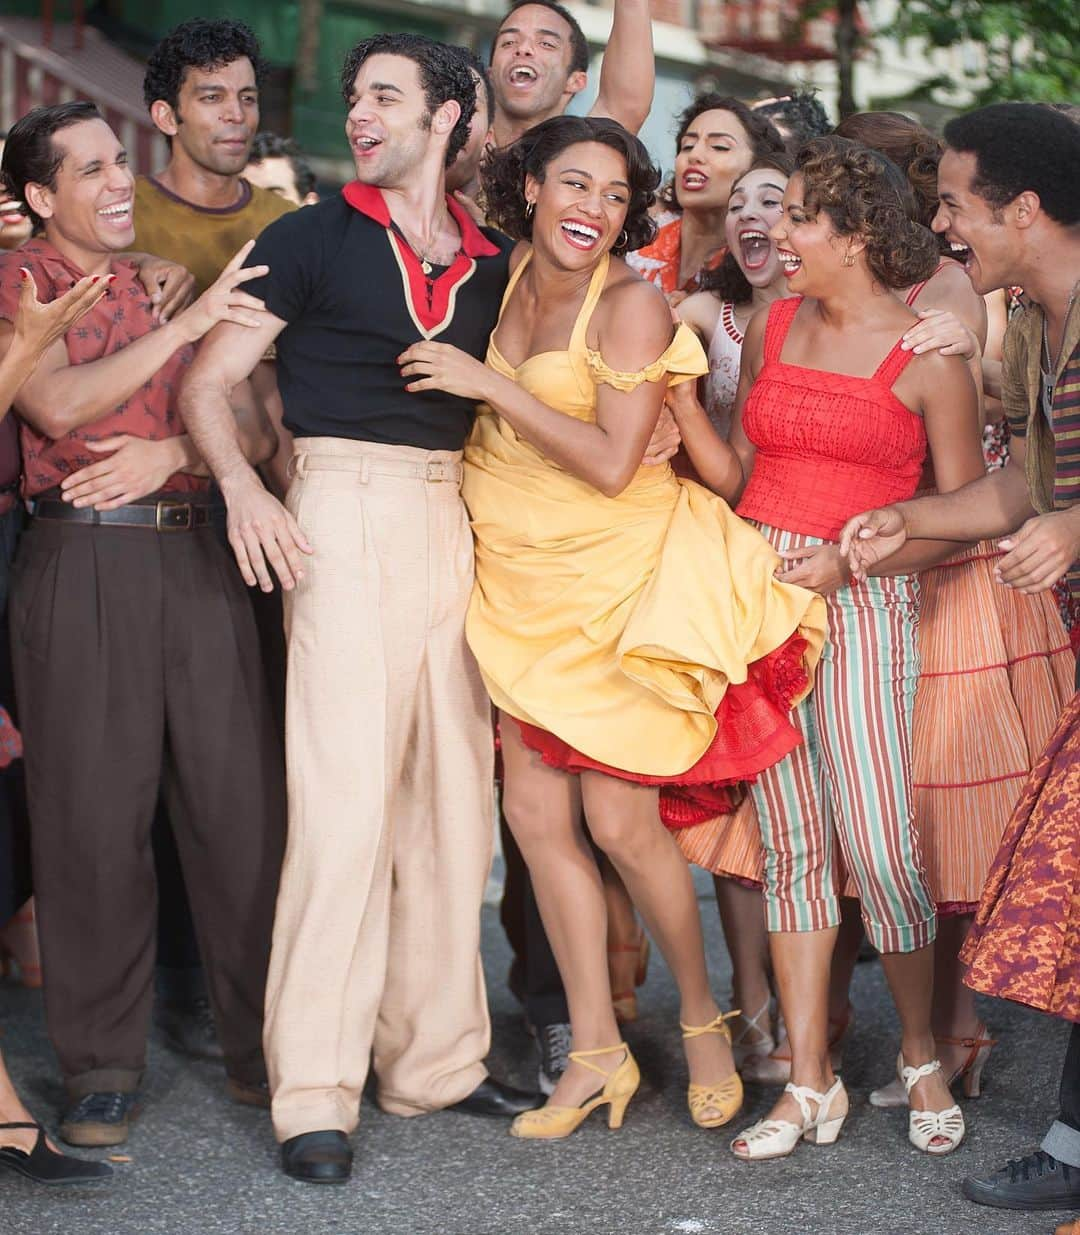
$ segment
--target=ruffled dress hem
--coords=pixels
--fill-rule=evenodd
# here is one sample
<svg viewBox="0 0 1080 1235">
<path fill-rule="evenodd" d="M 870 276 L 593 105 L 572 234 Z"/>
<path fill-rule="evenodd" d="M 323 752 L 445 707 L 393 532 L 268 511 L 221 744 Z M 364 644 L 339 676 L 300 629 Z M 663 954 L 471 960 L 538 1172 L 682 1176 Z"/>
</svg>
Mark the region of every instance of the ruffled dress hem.
<svg viewBox="0 0 1080 1235">
<path fill-rule="evenodd" d="M 573 774 L 595 770 L 636 784 L 660 786 L 660 817 L 667 827 L 674 830 L 690 827 L 734 809 L 740 797 L 731 790 L 738 784 L 755 780 L 759 773 L 789 755 L 803 740 L 790 720 L 789 711 L 810 685 L 805 663 L 808 641 L 796 632 L 769 654 L 748 666 L 746 682 L 729 685 L 715 713 L 717 730 L 708 748 L 690 768 L 674 776 L 647 775 L 613 767 L 583 754 L 549 731 L 517 719 L 524 744 L 541 755 L 545 764 Z M 771 712 L 774 724 L 770 733 L 761 734 L 762 707 Z M 743 721 L 747 715 L 755 718 L 750 726 Z"/>
</svg>

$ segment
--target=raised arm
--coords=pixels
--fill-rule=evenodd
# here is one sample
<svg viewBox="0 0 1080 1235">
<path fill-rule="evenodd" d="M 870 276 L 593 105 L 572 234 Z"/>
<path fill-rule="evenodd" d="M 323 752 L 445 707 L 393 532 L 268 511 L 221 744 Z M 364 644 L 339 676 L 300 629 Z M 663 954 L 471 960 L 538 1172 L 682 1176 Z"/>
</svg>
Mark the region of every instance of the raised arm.
<svg viewBox="0 0 1080 1235">
<path fill-rule="evenodd" d="M 265 310 L 261 325 L 249 329 L 230 322 L 220 323 L 206 338 L 189 371 L 180 392 L 179 408 L 195 448 L 220 486 L 228 508 L 228 537 L 246 584 L 271 592 L 273 586 L 267 561 L 287 591 L 302 577 L 302 555 L 312 549 L 293 518 L 265 488 L 245 452 L 241 429 L 229 403 L 235 387 L 248 378 L 286 322 Z"/>
<path fill-rule="evenodd" d="M 614 0 L 613 25 L 603 57 L 597 98 L 589 114 L 616 120 L 632 133 L 637 133 L 647 118 L 652 105 L 655 82 L 655 60 L 653 48 L 650 0 Z"/>
</svg>

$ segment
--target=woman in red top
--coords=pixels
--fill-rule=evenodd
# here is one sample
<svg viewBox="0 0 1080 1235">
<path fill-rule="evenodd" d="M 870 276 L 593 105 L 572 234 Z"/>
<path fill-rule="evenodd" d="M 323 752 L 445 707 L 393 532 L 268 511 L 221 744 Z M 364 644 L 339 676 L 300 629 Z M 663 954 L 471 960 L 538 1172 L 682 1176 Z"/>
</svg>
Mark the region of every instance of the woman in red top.
<svg viewBox="0 0 1080 1235">
<path fill-rule="evenodd" d="M 748 325 L 730 445 L 718 437 L 693 399 L 669 393 L 684 443 L 702 479 L 757 525 L 786 559 L 780 578 L 818 591 L 828 599 L 829 636 L 812 697 L 796 711 L 806 743 L 752 787 L 766 851 L 766 902 L 773 965 L 792 1051 L 791 1083 L 769 1116 L 732 1142 L 735 1155 L 750 1160 L 791 1153 L 801 1136 L 822 1143 L 835 1140 L 847 1111 L 847 1094 L 832 1072 L 827 1046 L 827 991 L 838 922 L 836 850 L 858 888 L 866 929 L 881 953 L 902 1026 L 900 1070 L 911 1096 L 911 1143 L 932 1153 L 949 1152 L 963 1137 L 963 1120 L 940 1074 L 930 1022 L 935 912 L 925 878 L 911 808 L 910 725 L 917 676 L 918 585 L 913 572 L 944 556 L 951 546 L 908 546 L 882 567 L 883 575 L 853 586 L 835 540 L 846 519 L 868 493 L 915 493 L 929 448 L 940 489 L 952 490 L 982 473 L 977 396 L 970 372 L 961 359 L 901 349 L 901 336 L 916 318 L 892 291 L 928 277 L 938 261 L 933 235 L 910 219 L 910 186 L 889 160 L 851 141 L 831 136 L 807 144 L 785 194 L 784 215 L 772 230 L 795 297 L 778 301 Z"/>
<path fill-rule="evenodd" d="M 750 110 L 744 103 L 728 96 L 708 93 L 697 96 L 681 115 L 677 135 L 674 180 L 659 198 L 669 210 L 658 218 L 659 230 L 653 243 L 627 255 L 627 264 L 661 288 L 673 303 L 700 289 L 701 275 L 719 265 L 725 254 L 724 223 L 732 185 L 746 172 L 757 157 L 785 151 L 783 140 L 771 122 Z"/>
</svg>

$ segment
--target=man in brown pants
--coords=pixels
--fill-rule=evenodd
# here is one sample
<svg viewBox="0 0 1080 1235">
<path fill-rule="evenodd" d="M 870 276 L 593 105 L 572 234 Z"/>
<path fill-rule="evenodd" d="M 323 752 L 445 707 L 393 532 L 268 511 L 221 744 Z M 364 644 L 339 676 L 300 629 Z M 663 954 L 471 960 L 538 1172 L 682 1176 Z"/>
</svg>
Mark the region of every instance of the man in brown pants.
<svg viewBox="0 0 1080 1235">
<path fill-rule="evenodd" d="M 164 778 L 224 1050 L 230 1097 L 265 1105 L 266 1083 L 260 1042 L 264 983 L 283 832 L 282 774 L 249 604 L 211 525 L 205 470 L 175 411 L 175 395 L 195 342 L 217 321 L 258 322 L 260 305 L 236 287 L 254 272 L 239 270 L 245 249 L 203 296 L 165 326 L 152 327 L 152 306 L 130 263 L 115 257 L 132 245 L 133 179 L 117 137 L 90 103 L 71 103 L 32 111 L 11 129 L 2 170 L 44 237 L 0 259 L 0 350 L 8 347 L 22 277 L 34 278 L 40 298 L 51 300 L 84 275 L 111 280 L 107 294 L 45 356 L 17 395 L 24 463 L 23 496 L 34 501 L 34 517 L 15 564 L 11 606 L 14 666 L 23 732 L 49 1028 L 70 1101 L 60 1132 L 71 1144 L 122 1144 L 142 1071 L 151 1006 L 156 896 L 149 832 L 159 785 Z M 266 458 L 274 436 L 250 407 L 237 429 L 248 457 Z"/>
<path fill-rule="evenodd" d="M 402 1116 L 453 1107 L 477 1114 L 513 1116 L 539 1099 L 496 1083 L 485 1070 L 489 1024 L 479 952 L 480 910 L 493 839 L 491 710 L 463 631 L 473 577 L 471 532 L 460 494 L 462 448 L 474 414 L 470 402 L 439 392 L 409 394 L 397 358 L 411 343 L 434 337 L 483 356 L 507 277 L 507 252 L 445 193 L 445 168 L 464 144 L 475 103 L 475 83 L 461 53 L 412 34 L 369 38 L 349 54 L 342 79 L 357 178 L 340 195 L 279 220 L 262 233 L 251 258 L 271 268 L 251 289 L 265 300 L 271 324 L 252 332 L 224 327 L 207 339 L 180 396 L 182 415 L 227 498 L 231 541 L 248 584 L 271 585 L 264 550 L 286 587 L 289 829 L 268 983 L 266 1047 L 284 1171 L 309 1182 L 343 1183 L 352 1168 L 349 1143 L 372 1053 L 381 1107 Z M 286 511 L 267 493 L 239 450 L 227 397 L 275 338 L 285 423 L 296 441 Z"/>
</svg>

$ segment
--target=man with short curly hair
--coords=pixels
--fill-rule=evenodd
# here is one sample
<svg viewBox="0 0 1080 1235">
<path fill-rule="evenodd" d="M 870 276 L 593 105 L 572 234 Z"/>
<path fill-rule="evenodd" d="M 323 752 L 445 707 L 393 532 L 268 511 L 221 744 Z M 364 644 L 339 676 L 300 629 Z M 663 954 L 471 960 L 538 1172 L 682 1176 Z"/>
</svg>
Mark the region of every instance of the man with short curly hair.
<svg viewBox="0 0 1080 1235">
<path fill-rule="evenodd" d="M 162 39 L 150 56 L 144 80 L 144 100 L 156 127 L 167 138 L 171 159 L 157 176 L 142 176 L 137 179 L 135 206 L 136 241 L 140 249 L 185 265 L 195 274 L 197 295 L 214 280 L 234 253 L 268 224 L 295 207 L 280 195 L 254 187 L 243 176 L 259 124 L 259 88 L 266 72 L 255 35 L 248 26 L 232 20 L 196 18 L 179 25 Z"/>
<path fill-rule="evenodd" d="M 268 309 L 266 327 L 208 338 L 180 395 L 183 414 L 226 498 L 231 543 L 247 583 L 269 589 L 271 565 L 286 589 L 289 836 L 275 921 L 265 1037 L 274 1122 L 286 1173 L 312 1183 L 342 1183 L 352 1170 L 350 1144 L 371 1059 L 381 1108 L 405 1117 L 452 1106 L 475 1114 L 512 1117 L 539 1099 L 493 1081 L 483 1063 L 491 1037 L 480 957 L 480 909 L 491 858 L 493 757 L 489 701 L 465 639 L 464 622 L 473 579 L 471 531 L 460 495 L 462 449 L 475 412 L 471 401 L 438 392 L 409 393 L 398 359 L 411 344 L 433 337 L 483 357 L 507 279 L 507 250 L 445 192 L 446 169 L 465 146 L 476 101 L 475 78 L 459 51 L 412 34 L 382 34 L 364 41 L 347 56 L 342 84 L 356 178 L 339 193 L 268 227 L 249 259 L 271 272 L 249 286 Z M 270 495 L 240 454 L 228 414 L 228 392 L 275 339 L 286 427 L 296 437 L 285 509 Z"/>
</svg>

